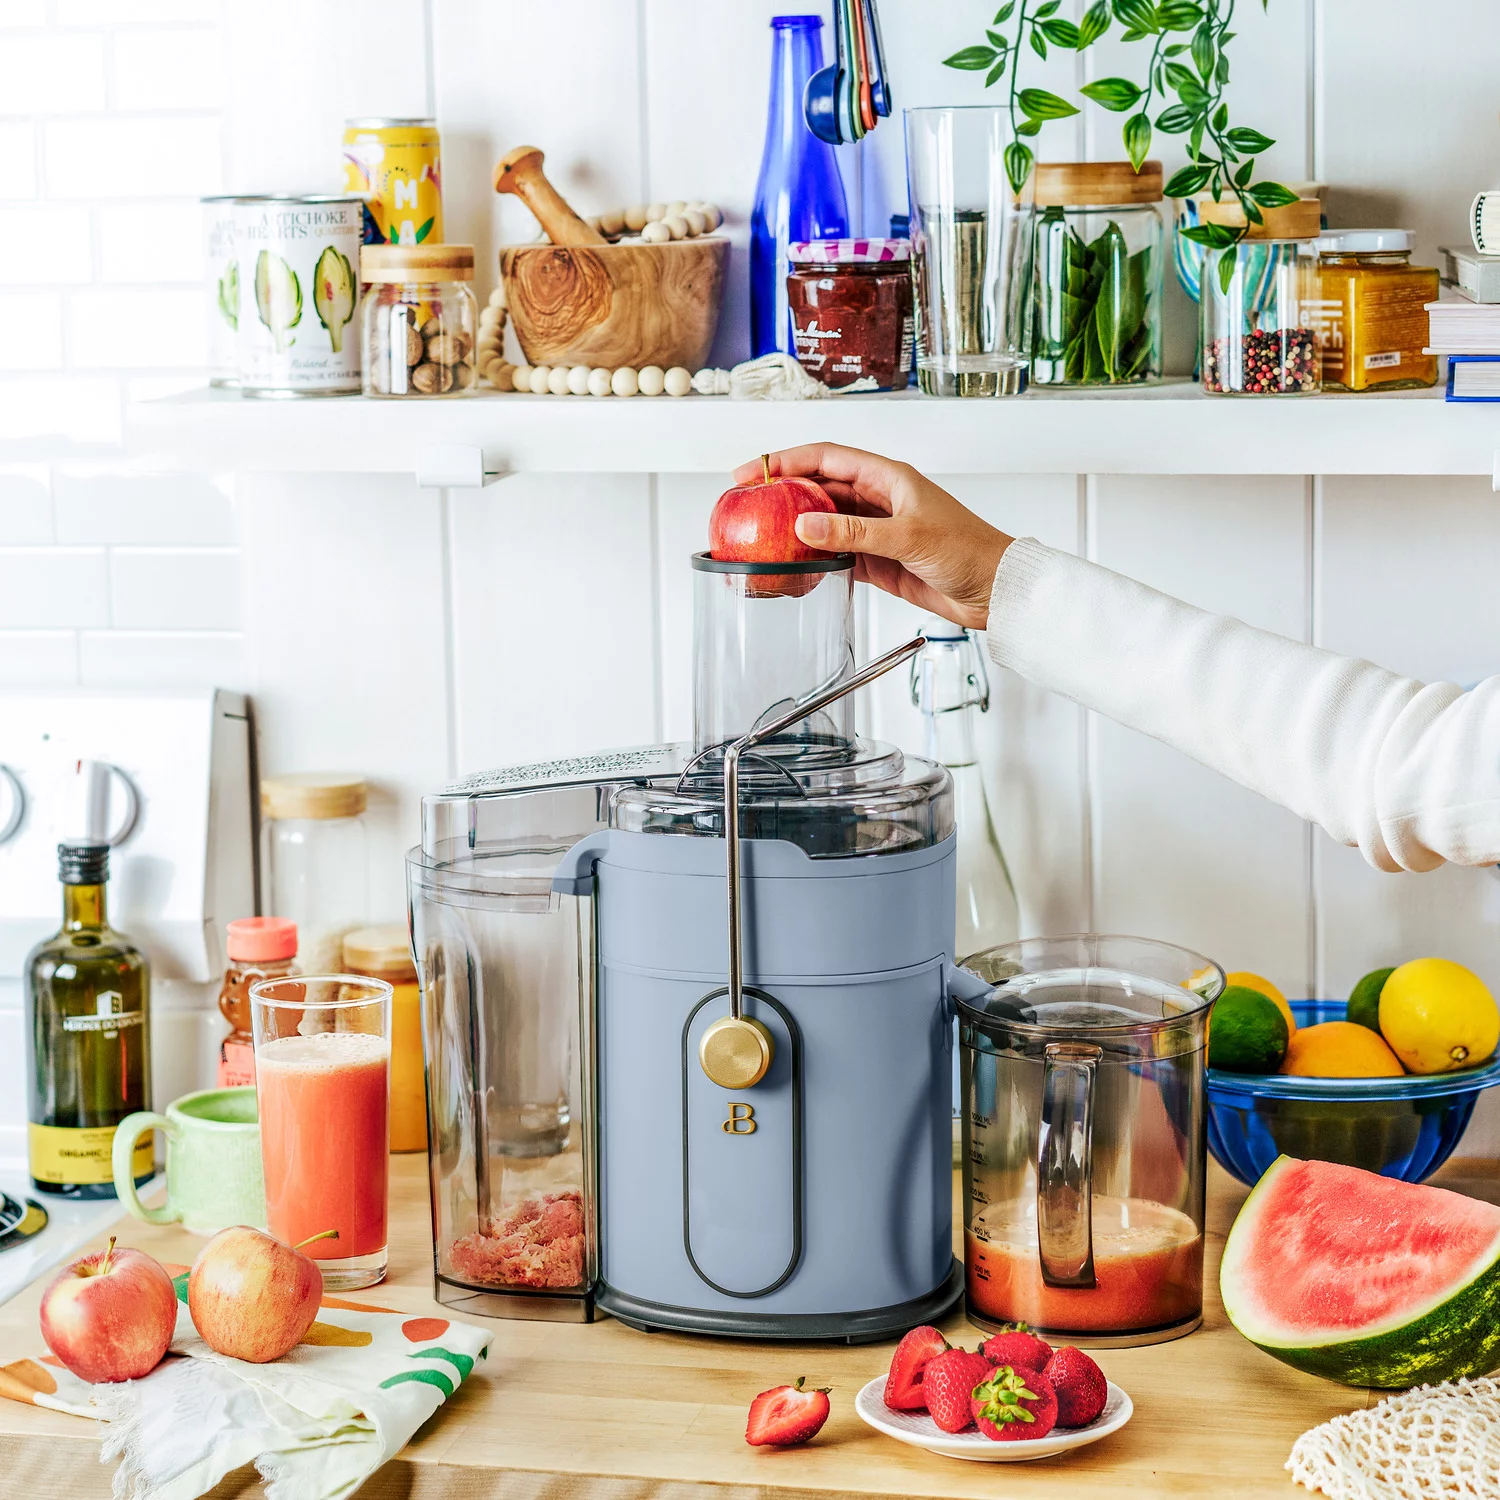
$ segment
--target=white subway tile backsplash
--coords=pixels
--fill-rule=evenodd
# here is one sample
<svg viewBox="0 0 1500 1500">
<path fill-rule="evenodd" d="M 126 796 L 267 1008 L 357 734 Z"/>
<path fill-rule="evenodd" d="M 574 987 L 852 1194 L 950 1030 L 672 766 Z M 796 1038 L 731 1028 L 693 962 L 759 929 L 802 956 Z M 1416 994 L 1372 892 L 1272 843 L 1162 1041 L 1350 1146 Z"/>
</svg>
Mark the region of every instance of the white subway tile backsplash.
<svg viewBox="0 0 1500 1500">
<path fill-rule="evenodd" d="M 0 114 L 20 115 L 73 113 L 102 110 L 105 106 L 104 39 L 102 35 L 53 33 L 10 37 L 0 51 Z"/>
<path fill-rule="evenodd" d="M 222 484 L 200 475 L 128 475 L 106 472 L 71 472 L 63 468 L 54 475 L 58 541 L 65 543 L 130 545 L 231 545 L 238 541 L 233 503 Z M 0 498 L 4 495 L 4 481 L 0 478 Z"/>
<path fill-rule="evenodd" d="M 46 0 L 0 0 L 0 29 L 13 29 L 39 27 L 45 24 L 47 8 Z"/>
<path fill-rule="evenodd" d="M 44 186 L 49 196 L 88 200 L 102 196 L 105 187 L 111 197 L 148 197 L 207 194 L 221 190 L 220 123 L 213 117 L 113 118 L 106 120 L 57 120 L 44 126 Z"/>
<path fill-rule="evenodd" d="M 64 375 L 54 376 L 41 375 L 0 380 L 0 440 L 11 439 L 59 438 L 82 443 L 119 444 L 121 437 L 122 417 L 119 381 L 109 377 Z"/>
<path fill-rule="evenodd" d="M 202 365 L 207 357 L 202 309 L 204 295 L 198 290 L 81 291 L 71 297 L 69 345 L 71 361 L 78 368 L 144 368 Z"/>
<path fill-rule="evenodd" d="M 78 681 L 78 637 L 74 631 L 0 630 L 0 682 L 7 686 L 48 687 L 71 686 Z"/>
<path fill-rule="evenodd" d="M 101 206 L 97 211 L 100 277 L 106 283 L 144 283 L 195 282 L 203 276 L 202 211 L 197 203 L 165 202 Z M 144 38 L 155 33 L 139 33 Z"/>
<path fill-rule="evenodd" d="M 87 687 L 180 688 L 216 687 L 244 690 L 250 687 L 244 638 L 240 632 L 153 631 L 113 630 L 82 632 L 78 642 L 78 681 Z"/>
<path fill-rule="evenodd" d="M 88 207 L 46 206 L 0 208 L 0 285 L 53 285 L 87 283 L 93 276 L 90 219 Z"/>
<path fill-rule="evenodd" d="M 102 549 L 64 548 L 0 548 L 0 628 L 104 626 L 109 623 L 106 558 Z"/>
<path fill-rule="evenodd" d="M 128 110 L 214 109 L 222 105 L 225 83 L 223 40 L 219 27 L 180 29 L 154 28 L 148 31 L 121 31 L 113 37 L 110 74 L 112 108 Z"/>
<path fill-rule="evenodd" d="M 47 545 L 54 541 L 53 507 L 47 480 L 47 470 L 42 466 L 17 466 L 10 470 L 0 470 L 0 545 L 20 546 Z"/>
<path fill-rule="evenodd" d="M 29 124 L 0 123 L 0 162 L 4 162 L 3 173 L 0 177 L 0 201 L 16 199 L 28 199 L 36 197 L 36 139 L 34 127 Z"/>
<path fill-rule="evenodd" d="M 134 630 L 180 629 L 195 630 L 237 630 L 242 622 L 240 595 L 241 573 L 239 551 L 116 547 L 110 555 L 110 575 L 112 606 L 111 624 L 116 628 Z"/>
<path fill-rule="evenodd" d="M 54 292 L 0 292 L 0 370 L 54 370 L 62 367 L 64 360 L 61 298 Z"/>
</svg>

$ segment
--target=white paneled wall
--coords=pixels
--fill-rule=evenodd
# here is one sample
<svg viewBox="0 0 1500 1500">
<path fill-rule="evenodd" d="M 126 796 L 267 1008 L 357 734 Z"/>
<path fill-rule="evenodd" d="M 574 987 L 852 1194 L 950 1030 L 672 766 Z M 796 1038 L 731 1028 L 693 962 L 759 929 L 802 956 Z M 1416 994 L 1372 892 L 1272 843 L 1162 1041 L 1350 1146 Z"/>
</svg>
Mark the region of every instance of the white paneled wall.
<svg viewBox="0 0 1500 1500">
<path fill-rule="evenodd" d="M 339 186 L 338 136 L 346 115 L 437 113 L 442 128 L 447 238 L 474 242 L 487 292 L 498 245 L 536 232 L 524 207 L 489 190 L 494 160 L 523 140 L 544 146 L 552 178 L 584 213 L 646 197 L 709 197 L 724 204 L 735 249 L 715 360 L 729 364 L 747 353 L 746 238 L 763 131 L 771 14 L 822 9 L 818 0 L 368 0 L 356 9 L 288 0 L 0 0 L 0 682 L 51 685 L 224 685 L 254 694 L 266 770 L 357 767 L 372 777 L 376 916 L 401 913 L 401 852 L 416 838 L 418 797 L 450 776 L 492 764 L 690 733 L 691 571 L 719 485 L 700 476 L 515 477 L 483 492 L 434 494 L 388 477 L 159 476 L 133 472 L 118 452 L 124 404 L 201 381 L 199 193 Z M 1030 932 L 1109 927 L 1169 936 L 1274 977 L 1289 991 L 1341 994 L 1365 969 L 1423 951 L 1450 953 L 1500 983 L 1500 881 L 1487 871 L 1384 877 L 1293 818 L 1162 748 L 1000 673 L 983 735 L 988 780 Z M 960 475 L 944 482 L 998 525 L 1076 551 L 1206 606 L 1422 676 L 1469 681 L 1500 669 L 1500 607 L 1492 586 L 1500 512 L 1482 480 L 1131 479 L 1107 475 L 1018 479 Z M 1332 223 L 1412 225 L 1424 260 L 1462 233 L 1467 199 L 1500 171 L 1491 60 L 1500 41 L 1500 12 L 1487 0 L 1450 0 L 1442 26 L 1415 27 L 1397 0 L 1276 0 L 1244 6 L 1234 50 L 1233 115 L 1277 138 L 1265 169 L 1287 180 L 1324 180 Z M 940 59 L 981 35 L 995 0 L 881 0 L 898 105 L 996 99 Z M 904 202 L 902 126 L 893 119 L 841 158 L 856 228 L 875 234 Z M 1141 71 L 1143 50 L 1111 42 L 1085 55 L 1026 60 L 1027 81 L 1072 94 L 1087 78 Z M 1120 118 L 1090 106 L 1039 139 L 1050 158 L 1117 156 Z M 862 710 L 872 732 L 921 747 L 904 680 L 886 680 Z M 879 596 L 860 612 L 870 648 L 894 642 L 916 622 L 909 608 Z M 1171 286 L 1169 362 L 1191 365 L 1191 308 Z M 16 1036 L 16 981 L 0 977 L 0 1041 Z M 0 1070 L 0 1125 L 17 1113 L 14 1077 Z M 1157 139 L 1170 171 L 1180 142 Z"/>
</svg>

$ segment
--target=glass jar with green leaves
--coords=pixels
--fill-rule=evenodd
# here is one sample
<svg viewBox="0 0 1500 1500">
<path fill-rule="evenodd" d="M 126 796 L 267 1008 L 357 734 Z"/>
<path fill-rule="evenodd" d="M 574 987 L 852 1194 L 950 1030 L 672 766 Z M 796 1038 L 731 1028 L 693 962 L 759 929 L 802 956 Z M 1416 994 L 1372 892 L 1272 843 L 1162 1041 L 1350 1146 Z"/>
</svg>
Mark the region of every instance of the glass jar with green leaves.
<svg viewBox="0 0 1500 1500">
<path fill-rule="evenodd" d="M 1033 351 L 1029 377 L 1037 385 L 1121 385 L 1159 379 L 1162 365 L 1162 291 L 1164 272 L 1163 174 L 1160 162 L 1145 161 L 1138 173 L 1129 161 L 1036 164 L 1035 176 Z"/>
</svg>

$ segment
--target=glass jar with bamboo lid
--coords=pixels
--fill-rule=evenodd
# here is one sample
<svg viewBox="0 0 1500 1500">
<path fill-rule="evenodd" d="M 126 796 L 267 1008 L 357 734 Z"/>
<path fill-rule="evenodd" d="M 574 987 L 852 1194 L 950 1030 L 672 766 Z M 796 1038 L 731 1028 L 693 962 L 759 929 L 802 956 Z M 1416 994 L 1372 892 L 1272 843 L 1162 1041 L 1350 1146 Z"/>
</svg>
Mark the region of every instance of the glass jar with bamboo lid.
<svg viewBox="0 0 1500 1500">
<path fill-rule="evenodd" d="M 1200 353 L 1202 385 L 1206 391 L 1224 394 L 1283 395 L 1316 393 L 1321 387 L 1320 329 L 1324 316 L 1316 241 L 1321 232 L 1321 205 L 1317 198 L 1301 198 L 1285 206 L 1262 209 L 1262 223 L 1248 225 L 1240 203 L 1227 192 L 1219 203 L 1206 196 L 1196 206 L 1203 223 L 1247 230 L 1242 239 L 1225 249 L 1205 252 L 1200 277 Z"/>
<path fill-rule="evenodd" d="M 363 307 L 363 394 L 378 397 L 428 398 L 471 394 L 476 388 L 477 303 L 473 293 L 474 253 L 471 244 L 372 244 L 363 246 L 360 259 L 361 278 L 370 285 Z"/>
<path fill-rule="evenodd" d="M 1162 291 L 1164 271 L 1163 173 L 1161 163 L 1148 160 L 1137 173 L 1129 161 L 1040 163 L 1035 167 L 1034 288 L 1032 379 L 1038 385 L 1112 385 L 1138 383 L 1160 378 L 1162 362 Z"/>
</svg>

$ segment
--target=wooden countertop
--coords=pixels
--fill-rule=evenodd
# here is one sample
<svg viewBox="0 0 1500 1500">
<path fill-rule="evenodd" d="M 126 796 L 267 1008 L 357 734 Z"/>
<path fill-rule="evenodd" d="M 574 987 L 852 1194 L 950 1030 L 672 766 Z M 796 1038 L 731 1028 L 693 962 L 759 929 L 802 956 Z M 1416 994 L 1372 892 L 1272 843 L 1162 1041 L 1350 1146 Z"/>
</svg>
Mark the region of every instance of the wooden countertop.
<svg viewBox="0 0 1500 1500">
<path fill-rule="evenodd" d="M 1098 1351 L 1100 1365 L 1135 1401 L 1135 1417 L 1122 1431 L 1074 1454 L 1031 1464 L 997 1466 L 938 1458 L 874 1432 L 854 1415 L 853 1395 L 888 1363 L 890 1346 L 784 1346 L 637 1333 L 610 1319 L 584 1326 L 498 1321 L 489 1359 L 422 1430 L 412 1445 L 361 1489 L 360 1500 L 531 1500 L 810 1500 L 839 1496 L 1046 1497 L 1287 1497 L 1295 1493 L 1282 1466 L 1297 1435 L 1315 1424 L 1379 1398 L 1297 1373 L 1256 1350 L 1229 1327 L 1216 1293 L 1222 1243 L 1245 1190 L 1211 1163 L 1205 1325 L 1186 1339 L 1145 1349 Z M 101 1466 L 95 1426 L 89 1421 L 0 1399 L 0 1467 L 6 1495 L 35 1500 L 108 1500 L 113 1470 Z M 424 1157 L 392 1158 L 393 1223 L 390 1278 L 359 1298 L 408 1312 L 440 1312 L 431 1297 L 431 1253 Z M 832 1417 L 812 1445 L 781 1451 L 751 1448 L 742 1441 L 746 1410 L 756 1392 L 801 1376 L 834 1388 Z M 0 1307 L 0 1361 L 38 1353 L 38 1283 Z M 201 1241 L 179 1230 L 154 1228 L 125 1218 L 119 1238 L 167 1261 L 190 1262 Z M 1451 1162 L 1436 1181 L 1491 1200 L 1500 1195 L 1493 1163 Z M 233 1474 L 213 1493 L 217 1500 L 261 1494 L 253 1470 Z M 972 1346 L 981 1335 L 958 1314 L 944 1326 L 949 1338 Z"/>
</svg>

